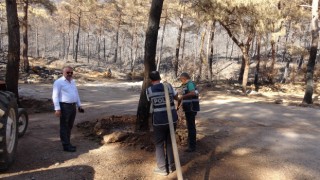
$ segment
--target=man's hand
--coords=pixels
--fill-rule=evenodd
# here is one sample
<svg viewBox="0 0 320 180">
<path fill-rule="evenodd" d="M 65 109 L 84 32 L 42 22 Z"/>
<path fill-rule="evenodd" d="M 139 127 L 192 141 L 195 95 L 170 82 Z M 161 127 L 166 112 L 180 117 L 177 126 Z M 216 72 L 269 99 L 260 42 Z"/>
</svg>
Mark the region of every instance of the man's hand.
<svg viewBox="0 0 320 180">
<path fill-rule="evenodd" d="M 84 113 L 84 109 L 82 107 L 78 107 L 78 112 L 83 113 Z"/>
<path fill-rule="evenodd" d="M 55 116 L 60 117 L 61 115 L 61 110 L 56 110 L 55 112 Z"/>
</svg>

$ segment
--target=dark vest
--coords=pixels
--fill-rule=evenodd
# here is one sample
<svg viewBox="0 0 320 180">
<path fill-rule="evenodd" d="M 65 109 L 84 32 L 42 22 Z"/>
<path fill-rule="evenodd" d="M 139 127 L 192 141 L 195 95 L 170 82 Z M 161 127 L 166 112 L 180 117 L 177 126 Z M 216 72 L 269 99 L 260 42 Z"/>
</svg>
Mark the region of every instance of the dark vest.
<svg viewBox="0 0 320 180">
<path fill-rule="evenodd" d="M 151 105 L 153 109 L 153 125 L 165 125 L 169 124 L 166 106 L 164 87 L 162 83 L 161 83 L 154 85 L 150 86 L 147 90 L 147 94 L 151 103 Z M 168 88 L 170 100 L 171 109 L 173 118 L 173 122 L 176 123 L 178 118 L 177 112 L 175 108 L 174 101 L 174 93 L 173 89 L 171 85 L 169 85 Z"/>
<path fill-rule="evenodd" d="M 189 112 L 191 111 L 195 112 L 200 111 L 199 97 L 197 88 L 196 88 L 195 84 L 191 81 L 189 81 L 189 82 L 183 85 L 182 89 L 183 93 L 183 95 L 188 93 L 190 92 L 187 87 L 187 85 L 188 83 L 192 83 L 194 84 L 196 93 L 197 95 L 190 98 L 184 99 L 183 98 L 182 105 L 183 109 L 185 112 Z"/>
</svg>

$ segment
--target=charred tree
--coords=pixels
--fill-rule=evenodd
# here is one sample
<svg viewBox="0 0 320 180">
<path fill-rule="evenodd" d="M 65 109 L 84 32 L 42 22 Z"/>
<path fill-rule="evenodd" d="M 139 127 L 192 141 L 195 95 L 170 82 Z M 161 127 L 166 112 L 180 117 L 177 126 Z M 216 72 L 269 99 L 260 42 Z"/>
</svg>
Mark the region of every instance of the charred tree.
<svg viewBox="0 0 320 180">
<path fill-rule="evenodd" d="M 184 60 L 185 47 L 186 41 L 186 31 L 183 32 L 182 46 L 181 61 L 182 63 Z"/>
<path fill-rule="evenodd" d="M 90 35 L 88 31 L 87 40 L 87 62 L 89 65 L 90 61 L 90 37 L 89 39 Z"/>
<path fill-rule="evenodd" d="M 65 33 L 62 33 L 61 37 L 62 35 L 62 45 L 61 49 L 62 55 L 61 56 L 66 63 L 65 54 L 66 40 Z"/>
<path fill-rule="evenodd" d="M 81 12 L 80 10 L 78 17 L 78 29 L 76 37 L 76 41 L 75 52 L 75 62 L 77 62 L 79 45 L 80 30 L 81 24 Z"/>
<path fill-rule="evenodd" d="M 39 44 L 39 28 L 40 27 L 36 26 L 36 56 L 39 57 L 40 57 Z"/>
<path fill-rule="evenodd" d="M 261 36 L 260 33 L 257 37 L 257 60 L 254 79 L 255 90 L 258 91 L 259 91 L 259 80 L 260 68 L 261 56 L 260 52 L 261 54 Z"/>
<path fill-rule="evenodd" d="M 160 20 L 162 9 L 163 4 L 163 0 L 152 0 L 151 8 L 150 11 L 149 16 L 148 27 L 146 33 L 145 45 L 144 64 L 144 79 L 141 92 L 140 97 L 137 113 L 136 126 L 136 130 L 140 130 L 145 131 L 149 129 L 148 119 L 149 115 L 150 104 L 147 99 L 146 94 L 146 88 L 150 85 L 149 78 L 148 76 L 151 71 L 156 70 L 155 58 L 156 56 L 156 51 L 158 32 Z"/>
<path fill-rule="evenodd" d="M 212 67 L 213 61 L 214 45 L 214 44 L 213 40 L 214 42 L 215 25 L 215 21 L 214 21 L 212 22 L 211 22 L 209 34 L 208 39 L 209 37 L 208 42 L 207 57 L 208 61 L 208 78 L 210 82 L 212 82 L 213 76 L 213 71 Z"/>
<path fill-rule="evenodd" d="M 68 39 L 66 53 L 66 59 L 68 62 L 69 56 L 69 55 L 71 40 L 70 34 L 71 28 L 71 14 L 70 12 L 69 19 L 68 30 L 67 37 Z"/>
<path fill-rule="evenodd" d="M 313 79 L 315 64 L 315 63 L 317 56 L 317 52 L 319 37 L 319 31 L 318 20 L 319 16 L 318 11 L 318 6 L 319 0 L 313 0 L 312 3 L 312 13 L 311 28 L 312 38 L 309 61 L 308 62 L 307 66 L 306 79 L 306 85 L 305 94 L 303 99 L 303 103 L 312 104 L 313 102 L 312 97 L 314 88 Z"/>
<path fill-rule="evenodd" d="M 179 61 L 180 48 L 181 40 L 181 36 L 183 27 L 184 19 L 184 13 L 183 11 L 180 15 L 179 22 L 179 28 L 178 32 L 177 41 L 175 53 L 174 68 L 174 73 L 175 77 L 178 77 L 178 73 Z"/>
<path fill-rule="evenodd" d="M 8 62 L 6 68 L 6 80 L 7 90 L 13 92 L 16 96 L 18 100 L 19 95 L 18 90 L 19 69 L 20 57 L 20 38 L 19 25 L 19 21 L 17 11 L 17 5 L 16 0 L 6 0 L 7 23 L 8 27 Z"/>
<path fill-rule="evenodd" d="M 197 76 L 197 81 L 200 81 L 202 78 L 203 67 L 205 56 L 204 58 L 204 53 L 203 51 L 205 42 L 203 41 L 205 41 L 205 37 L 207 32 L 206 28 L 205 28 L 202 33 L 201 35 L 199 54 L 199 61 L 200 59 L 199 66 L 199 74 Z"/>
<path fill-rule="evenodd" d="M 23 3 L 23 11 L 24 13 L 21 25 L 22 25 L 22 37 L 23 41 L 22 46 L 22 52 L 23 64 L 23 68 L 24 72 L 29 72 L 29 68 L 28 53 L 28 12 L 29 0 L 24 0 Z"/>
<path fill-rule="evenodd" d="M 238 82 L 241 83 L 243 80 L 243 76 L 244 72 L 245 64 L 244 56 L 242 56 L 241 66 L 240 69 L 238 78 Z"/>
<path fill-rule="evenodd" d="M 118 58 L 119 41 L 119 35 L 120 29 L 122 18 L 122 17 L 121 13 L 120 13 L 117 26 L 116 37 L 116 41 L 115 39 L 116 43 L 114 58 L 114 63 L 116 63 Z"/>
<path fill-rule="evenodd" d="M 287 47 L 289 36 L 291 29 L 291 23 L 290 21 L 289 21 L 288 25 L 289 23 L 285 38 L 284 53 L 283 51 L 282 59 L 283 63 L 285 61 L 285 57 L 287 53 Z"/>
<path fill-rule="evenodd" d="M 164 36 L 166 28 L 168 18 L 167 15 L 167 9 L 166 11 L 166 15 L 164 21 L 163 28 L 162 32 L 160 45 L 159 58 L 157 64 L 157 70 L 158 72 L 160 68 L 160 64 L 162 59 L 162 52 L 163 46 Z"/>
<path fill-rule="evenodd" d="M 276 60 L 276 48 L 275 44 L 276 44 L 274 40 L 271 40 L 272 57 L 272 60 L 270 68 L 270 73 L 268 77 L 269 82 L 272 83 L 274 82 L 275 71 L 274 68 Z"/>
<path fill-rule="evenodd" d="M 242 89 L 245 94 L 247 86 L 250 63 L 250 59 L 249 52 L 252 40 L 253 40 L 254 34 L 254 30 L 249 31 L 246 40 L 247 41 L 240 41 L 234 36 L 233 36 L 232 32 L 228 27 L 227 25 L 220 21 L 219 22 L 224 28 L 227 32 L 229 36 L 240 49 L 242 53 L 242 65 L 240 70 L 239 79 L 239 84 L 240 82 L 240 77 L 241 79 L 242 85 Z"/>
<path fill-rule="evenodd" d="M 286 83 L 288 78 L 289 74 L 290 63 L 292 62 L 292 58 L 290 56 L 290 59 L 288 59 L 286 64 L 284 72 L 282 78 L 280 82 L 282 83 Z"/>
<path fill-rule="evenodd" d="M 136 55 L 138 43 L 138 37 L 137 26 L 137 22 L 136 24 L 135 22 L 133 31 L 132 35 L 131 44 L 130 52 L 131 60 L 130 64 L 131 68 L 131 73 L 133 73 L 134 69 L 134 67 L 136 59 Z"/>
<path fill-rule="evenodd" d="M 103 60 L 106 61 L 106 41 L 104 36 L 103 39 Z"/>
<path fill-rule="evenodd" d="M 302 65 L 304 61 L 304 56 L 303 53 L 300 57 L 300 58 L 298 62 L 298 68 L 296 69 L 301 70 Z"/>
</svg>

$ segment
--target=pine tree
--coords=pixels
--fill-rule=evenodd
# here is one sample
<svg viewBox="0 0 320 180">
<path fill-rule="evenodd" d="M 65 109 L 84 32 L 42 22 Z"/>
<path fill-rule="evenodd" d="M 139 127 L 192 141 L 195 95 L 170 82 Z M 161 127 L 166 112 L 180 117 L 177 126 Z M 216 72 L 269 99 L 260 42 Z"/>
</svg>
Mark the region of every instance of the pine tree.
<svg viewBox="0 0 320 180">
<path fill-rule="evenodd" d="M 20 40 L 19 23 L 17 11 L 17 5 L 16 0 L 6 0 L 7 23 L 8 25 L 8 45 L 9 43 L 8 52 L 8 62 L 6 68 L 6 82 L 7 90 L 13 92 L 16 96 L 18 100 L 19 95 L 18 90 L 19 69 L 20 57 Z"/>
<path fill-rule="evenodd" d="M 137 113 L 136 129 L 139 130 L 146 130 L 149 128 L 148 123 L 149 112 L 150 104 L 147 99 L 146 94 L 146 89 L 149 85 L 150 84 L 149 77 L 149 73 L 152 71 L 156 70 L 155 58 L 156 56 L 156 48 L 157 44 L 158 32 L 160 21 L 161 14 L 162 12 L 163 0 L 152 0 L 152 3 L 150 11 L 149 18 L 148 27 L 146 33 L 145 47 L 144 64 L 144 79 L 141 92 L 140 97 Z"/>
</svg>

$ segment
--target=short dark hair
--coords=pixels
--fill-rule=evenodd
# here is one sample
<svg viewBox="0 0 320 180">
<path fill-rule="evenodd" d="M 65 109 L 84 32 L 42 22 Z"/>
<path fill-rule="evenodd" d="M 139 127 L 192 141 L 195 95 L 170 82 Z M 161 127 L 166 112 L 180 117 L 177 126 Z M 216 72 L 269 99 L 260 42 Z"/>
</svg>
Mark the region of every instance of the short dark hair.
<svg viewBox="0 0 320 180">
<path fill-rule="evenodd" d="M 161 80 L 161 79 L 160 75 L 158 71 L 152 71 L 149 73 L 149 77 L 152 81 L 156 81 Z"/>
<path fill-rule="evenodd" d="M 62 71 L 63 71 L 68 68 L 68 69 L 72 69 L 73 71 L 73 67 L 66 65 L 68 66 L 64 66 L 62 69 Z"/>
<path fill-rule="evenodd" d="M 190 79 L 190 77 L 188 73 L 184 72 L 180 74 L 180 77 L 185 77 L 186 79 Z"/>
</svg>

